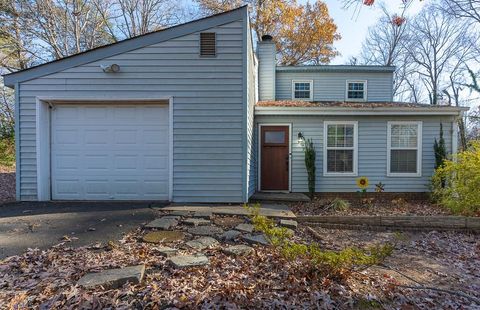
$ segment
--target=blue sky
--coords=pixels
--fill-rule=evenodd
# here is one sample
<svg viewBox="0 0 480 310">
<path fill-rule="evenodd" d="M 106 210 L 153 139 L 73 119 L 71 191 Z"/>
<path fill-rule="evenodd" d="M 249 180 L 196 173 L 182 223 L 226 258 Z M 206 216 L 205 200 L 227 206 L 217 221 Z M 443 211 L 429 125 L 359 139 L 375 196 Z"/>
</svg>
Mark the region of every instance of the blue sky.
<svg viewBox="0 0 480 310">
<path fill-rule="evenodd" d="M 344 9 L 342 0 L 324 0 L 328 7 L 331 16 L 334 20 L 338 27 L 338 31 L 341 35 L 342 39 L 334 44 L 335 48 L 342 54 L 333 60 L 332 64 L 343 64 L 347 62 L 350 57 L 358 55 L 360 51 L 362 43 L 367 34 L 369 26 L 372 26 L 380 17 L 382 13 L 378 7 L 370 7 L 362 6 L 359 12 L 355 12 L 355 8 Z M 414 0 L 409 10 L 408 14 L 414 14 L 420 10 L 428 1 L 424 1 Z M 387 8 L 392 11 L 396 11 L 401 12 L 401 0 L 386 0 Z M 300 0 L 299 2 L 308 2 L 305 0 Z"/>
</svg>

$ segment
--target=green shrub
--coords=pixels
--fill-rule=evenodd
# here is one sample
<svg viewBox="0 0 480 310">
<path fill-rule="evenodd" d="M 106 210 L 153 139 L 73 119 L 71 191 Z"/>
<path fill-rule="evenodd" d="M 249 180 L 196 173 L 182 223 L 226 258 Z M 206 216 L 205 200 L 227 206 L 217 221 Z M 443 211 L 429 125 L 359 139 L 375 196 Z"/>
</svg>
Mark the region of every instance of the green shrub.
<svg viewBox="0 0 480 310">
<path fill-rule="evenodd" d="M 6 166 L 11 167 L 15 165 L 15 147 L 14 140 L 12 139 L 0 139 L 0 166 Z"/>
<path fill-rule="evenodd" d="M 288 229 L 281 227 L 276 227 L 274 221 L 259 214 L 260 205 L 257 204 L 252 207 L 245 205 L 249 212 L 250 217 L 256 230 L 263 232 L 266 236 L 285 258 L 292 260 L 300 259 L 306 261 L 308 265 L 314 269 L 332 277 L 341 277 L 348 271 L 357 267 L 362 268 L 381 263 L 388 256 L 393 252 L 394 245 L 388 243 L 381 245 L 376 245 L 363 249 L 352 247 L 348 247 L 340 251 L 322 250 L 318 243 L 304 244 L 298 243 L 290 240 L 291 234 Z"/>
<path fill-rule="evenodd" d="M 443 165 L 437 168 L 432 179 L 432 197 L 441 205 L 447 208 L 456 214 L 467 215 L 479 214 L 480 210 L 480 141 L 474 141 L 470 148 L 463 152 L 457 153 L 455 160 L 447 160 L 443 162 Z"/>
<path fill-rule="evenodd" d="M 316 153 L 312 138 L 305 141 L 304 149 L 305 157 L 305 164 L 307 172 L 308 178 L 308 188 L 310 196 L 313 199 L 315 191 L 315 186 L 316 180 L 315 182 L 316 174 L 316 167 L 315 163 L 316 157 Z"/>
</svg>

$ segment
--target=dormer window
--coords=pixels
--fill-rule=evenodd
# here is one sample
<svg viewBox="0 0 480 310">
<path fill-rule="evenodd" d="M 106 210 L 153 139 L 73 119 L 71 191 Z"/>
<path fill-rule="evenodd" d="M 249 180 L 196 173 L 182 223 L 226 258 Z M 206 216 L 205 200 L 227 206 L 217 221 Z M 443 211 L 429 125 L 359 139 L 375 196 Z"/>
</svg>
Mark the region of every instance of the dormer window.
<svg viewBox="0 0 480 310">
<path fill-rule="evenodd" d="M 215 57 L 216 55 L 216 34 L 213 32 L 204 32 L 200 33 L 200 56 L 205 57 Z"/>
<path fill-rule="evenodd" d="M 349 101 L 366 101 L 367 99 L 367 81 L 347 81 L 346 100 Z"/>
<path fill-rule="evenodd" d="M 292 82 L 292 99 L 301 100 L 313 100 L 313 81 L 305 81 L 295 80 L 293 81 Z"/>
</svg>

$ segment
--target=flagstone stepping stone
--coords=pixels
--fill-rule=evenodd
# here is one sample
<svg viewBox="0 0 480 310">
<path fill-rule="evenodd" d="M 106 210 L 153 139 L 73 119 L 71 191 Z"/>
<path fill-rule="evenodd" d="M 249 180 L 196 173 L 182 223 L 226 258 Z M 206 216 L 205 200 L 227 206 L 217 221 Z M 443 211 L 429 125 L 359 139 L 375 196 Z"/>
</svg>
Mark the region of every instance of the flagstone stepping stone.
<svg viewBox="0 0 480 310">
<path fill-rule="evenodd" d="M 213 213 L 210 211 L 196 211 L 195 213 L 194 211 L 193 217 L 209 219 L 212 217 Z"/>
<path fill-rule="evenodd" d="M 287 220 L 284 219 L 280 220 L 280 226 L 281 226 L 295 230 L 297 228 L 298 224 L 296 221 L 292 220 Z"/>
<path fill-rule="evenodd" d="M 195 239 L 188 242 L 186 244 L 191 247 L 197 250 L 202 250 L 207 248 L 214 247 L 219 245 L 219 242 L 215 239 L 211 237 L 201 237 L 196 239 Z"/>
<path fill-rule="evenodd" d="M 241 236 L 241 232 L 236 230 L 229 230 L 225 232 L 220 236 L 221 241 L 222 240 L 228 241 L 232 241 L 235 240 L 240 234 Z"/>
<path fill-rule="evenodd" d="M 219 227 L 215 226 L 196 226 L 198 227 L 193 227 L 188 229 L 188 233 L 195 235 L 208 236 L 213 236 L 223 234 L 224 230 Z"/>
<path fill-rule="evenodd" d="M 241 256 L 249 254 L 253 251 L 253 248 L 249 246 L 243 245 L 235 245 L 223 249 L 222 251 L 228 255 Z"/>
<path fill-rule="evenodd" d="M 170 212 L 169 216 L 178 216 L 182 217 L 191 215 L 190 214 L 190 211 L 174 211 Z"/>
<path fill-rule="evenodd" d="M 171 216 L 165 216 L 158 219 L 156 219 L 146 225 L 147 228 L 156 228 L 160 229 L 167 230 L 177 225 L 178 225 L 178 223 L 179 217 Z"/>
<path fill-rule="evenodd" d="M 169 262 L 176 268 L 187 268 L 191 267 L 204 266 L 209 264 L 209 260 L 205 255 L 201 254 L 196 254 L 198 255 L 182 255 L 174 256 L 169 259 Z"/>
<path fill-rule="evenodd" d="M 246 221 L 244 219 L 237 217 L 233 217 L 229 216 L 231 217 L 216 217 L 213 221 L 216 225 L 229 228 L 233 228 L 239 224 L 243 223 Z"/>
<path fill-rule="evenodd" d="M 254 229 L 254 226 L 250 224 L 248 224 L 243 223 L 238 225 L 235 228 L 236 230 L 245 232 L 250 233 L 252 233 Z"/>
<path fill-rule="evenodd" d="M 183 232 L 179 231 L 157 231 L 153 232 L 150 232 L 143 236 L 143 241 L 146 242 L 152 243 L 171 242 L 183 240 L 185 238 L 185 234 Z"/>
<path fill-rule="evenodd" d="M 105 270 L 100 272 L 94 273 L 88 273 L 78 280 L 77 285 L 82 286 L 88 289 L 95 288 L 93 287 L 101 286 L 105 289 L 113 289 L 121 287 L 124 284 L 128 282 L 135 284 L 137 284 L 141 282 L 144 276 L 145 270 L 145 265 L 137 265 L 139 266 L 134 266 L 116 269 Z"/>
<path fill-rule="evenodd" d="M 254 244 L 269 245 L 270 243 L 266 238 L 264 234 L 253 235 L 251 234 L 246 234 L 248 235 L 244 235 L 243 238 L 246 242 L 250 244 Z"/>
<path fill-rule="evenodd" d="M 188 218 L 182 221 L 182 222 L 189 225 L 197 226 L 201 226 L 210 225 L 211 223 L 211 221 L 210 220 L 206 220 L 201 218 Z"/>
<path fill-rule="evenodd" d="M 168 247 L 161 247 L 157 249 L 161 256 L 168 257 L 176 255 L 178 251 L 179 250 L 174 248 Z"/>
</svg>

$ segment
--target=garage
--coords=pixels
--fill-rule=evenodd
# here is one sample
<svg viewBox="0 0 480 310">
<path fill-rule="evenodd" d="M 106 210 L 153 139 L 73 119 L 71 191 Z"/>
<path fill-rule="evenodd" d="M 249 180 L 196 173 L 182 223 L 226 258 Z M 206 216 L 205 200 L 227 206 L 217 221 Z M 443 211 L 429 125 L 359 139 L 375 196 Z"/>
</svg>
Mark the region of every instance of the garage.
<svg viewBox="0 0 480 310">
<path fill-rule="evenodd" d="M 89 103 L 87 104 L 56 104 L 50 107 L 51 198 L 55 200 L 169 200 L 169 110 L 167 104 L 141 104 Z"/>
</svg>

